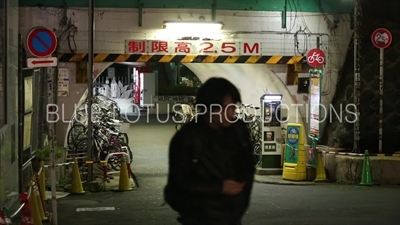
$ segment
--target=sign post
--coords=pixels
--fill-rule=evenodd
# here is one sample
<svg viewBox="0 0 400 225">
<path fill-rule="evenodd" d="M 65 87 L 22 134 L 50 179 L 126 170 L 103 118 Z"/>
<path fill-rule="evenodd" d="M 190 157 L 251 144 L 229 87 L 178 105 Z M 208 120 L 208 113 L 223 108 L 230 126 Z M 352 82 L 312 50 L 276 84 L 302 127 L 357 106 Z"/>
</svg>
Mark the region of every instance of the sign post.
<svg viewBox="0 0 400 225">
<path fill-rule="evenodd" d="M 354 25 L 355 23 L 354 32 L 353 42 L 354 62 L 354 75 L 353 90 L 355 109 L 356 114 L 355 119 L 353 126 L 353 151 L 358 154 L 360 151 L 359 141 L 360 141 L 360 97 L 361 95 L 360 90 L 361 84 L 360 61 L 360 57 L 361 53 L 360 50 L 359 43 L 361 43 L 361 27 L 360 23 L 361 19 L 359 11 L 361 11 L 360 0 L 354 0 Z"/>
<path fill-rule="evenodd" d="M 56 67 L 57 65 L 57 58 L 55 57 L 51 57 L 43 59 L 33 58 L 28 58 L 27 61 L 27 65 L 29 68 L 44 67 Z"/>
<path fill-rule="evenodd" d="M 95 29 L 94 25 L 95 21 L 94 18 L 95 0 L 89 0 L 88 26 L 89 27 L 88 38 L 88 53 L 87 76 L 88 80 L 87 89 L 87 112 L 88 116 L 87 131 L 88 132 L 87 137 L 88 137 L 87 142 L 87 155 L 89 158 L 91 161 L 93 156 L 92 151 L 93 142 L 92 138 L 93 128 L 92 113 L 93 89 L 93 84 L 94 76 L 93 78 L 94 66 L 94 29 Z M 92 183 L 93 179 L 93 164 L 88 165 L 87 181 Z"/>
<path fill-rule="evenodd" d="M 372 33 L 371 40 L 374 46 L 380 49 L 380 72 L 379 76 L 380 80 L 379 85 L 379 95 L 380 93 L 379 109 L 379 153 L 382 153 L 383 149 L 382 150 L 383 142 L 383 94 L 384 72 L 384 49 L 390 46 L 390 45 L 392 41 L 392 35 L 390 31 L 384 28 L 378 28 Z"/>
<path fill-rule="evenodd" d="M 308 65 L 314 68 L 309 71 L 310 86 L 309 109 L 309 129 L 308 136 L 312 141 L 312 145 L 309 151 L 309 165 L 316 165 L 316 145 L 319 140 L 320 136 L 320 128 L 321 120 L 320 122 L 321 114 L 321 94 L 322 74 L 322 70 L 318 69 L 324 65 L 325 61 L 325 55 L 323 51 L 319 49 L 311 49 L 307 55 L 307 61 Z"/>
</svg>

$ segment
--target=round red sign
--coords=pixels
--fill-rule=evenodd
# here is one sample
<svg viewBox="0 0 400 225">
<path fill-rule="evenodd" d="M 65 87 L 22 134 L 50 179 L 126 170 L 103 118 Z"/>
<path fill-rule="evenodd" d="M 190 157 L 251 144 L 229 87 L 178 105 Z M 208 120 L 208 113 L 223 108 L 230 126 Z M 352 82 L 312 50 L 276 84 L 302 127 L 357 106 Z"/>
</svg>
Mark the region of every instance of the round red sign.
<svg viewBox="0 0 400 225">
<path fill-rule="evenodd" d="M 371 40 L 374 46 L 381 49 L 387 48 L 390 45 L 392 41 L 392 35 L 390 31 L 384 28 L 379 28 L 374 31 L 371 37 Z"/>
<path fill-rule="evenodd" d="M 307 54 L 307 62 L 311 67 L 316 68 L 323 66 L 325 62 L 325 55 L 323 51 L 319 49 L 311 49 Z"/>
</svg>

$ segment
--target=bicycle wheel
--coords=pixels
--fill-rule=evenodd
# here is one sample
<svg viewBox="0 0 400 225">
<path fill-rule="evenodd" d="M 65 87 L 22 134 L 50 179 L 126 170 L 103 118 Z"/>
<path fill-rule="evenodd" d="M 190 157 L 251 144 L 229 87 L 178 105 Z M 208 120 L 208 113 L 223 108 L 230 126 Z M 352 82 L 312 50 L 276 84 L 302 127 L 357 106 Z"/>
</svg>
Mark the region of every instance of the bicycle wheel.
<svg viewBox="0 0 400 225">
<path fill-rule="evenodd" d="M 253 148 L 253 151 L 255 155 L 261 155 L 262 151 L 261 150 L 261 144 L 260 143 L 256 143 Z"/>
<path fill-rule="evenodd" d="M 115 108 L 115 116 L 118 120 L 119 119 L 121 118 L 121 114 L 119 106 L 116 110 Z"/>
<path fill-rule="evenodd" d="M 120 141 L 113 145 L 112 151 L 109 151 L 109 153 L 114 152 L 124 152 L 128 154 L 129 156 L 129 161 L 126 163 L 131 164 L 133 161 L 133 154 L 130 148 L 126 143 Z M 110 160 L 110 165 L 114 170 L 119 171 L 121 167 L 121 156 L 111 156 L 109 162 Z"/>
<path fill-rule="evenodd" d="M 121 166 L 121 161 L 120 156 L 115 156 L 113 155 L 108 159 L 107 164 L 110 167 L 108 168 L 116 171 L 119 171 Z M 119 152 L 119 148 L 115 145 L 107 145 L 109 146 L 105 146 L 102 150 L 102 153 L 100 159 L 101 160 L 105 160 L 107 156 L 111 153 L 115 153 Z"/>
<path fill-rule="evenodd" d="M 76 143 L 74 142 L 86 136 L 87 127 L 82 124 L 74 124 L 69 130 L 67 136 L 67 145 L 73 147 L 77 147 L 72 144 Z"/>
<path fill-rule="evenodd" d="M 74 140 L 72 144 L 68 146 L 68 154 L 72 155 L 74 157 L 79 157 L 80 154 L 86 154 L 87 152 L 87 138 L 85 137 L 81 137 L 79 138 Z"/>
<path fill-rule="evenodd" d="M 258 143 L 254 145 L 253 151 L 254 161 L 255 165 L 257 165 L 261 158 L 262 148 L 261 150 L 261 145 L 262 144 Z"/>
<path fill-rule="evenodd" d="M 128 146 L 129 144 L 129 138 L 127 133 L 119 133 L 118 138 L 119 140 L 127 144 Z"/>
<path fill-rule="evenodd" d="M 121 151 L 127 153 L 129 156 L 129 163 L 130 165 L 133 161 L 133 153 L 131 149 L 127 143 L 121 141 L 117 142 L 117 144 L 120 152 Z"/>
<path fill-rule="evenodd" d="M 182 127 L 182 123 L 177 123 L 175 126 L 175 130 L 177 131 L 181 129 Z"/>
<path fill-rule="evenodd" d="M 139 188 L 139 184 L 138 180 L 136 176 L 133 172 L 131 168 L 129 170 L 130 176 L 131 176 L 136 187 Z"/>
</svg>

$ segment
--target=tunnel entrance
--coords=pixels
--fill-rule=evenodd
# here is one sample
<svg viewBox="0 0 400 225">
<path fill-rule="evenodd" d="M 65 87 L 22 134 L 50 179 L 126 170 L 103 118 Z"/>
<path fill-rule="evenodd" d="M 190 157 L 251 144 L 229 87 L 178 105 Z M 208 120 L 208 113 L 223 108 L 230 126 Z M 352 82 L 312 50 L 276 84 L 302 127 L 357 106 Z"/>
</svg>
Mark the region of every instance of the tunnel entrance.
<svg viewBox="0 0 400 225">
<path fill-rule="evenodd" d="M 137 123 L 137 115 L 154 115 L 159 120 L 161 114 L 168 115 L 174 113 L 171 106 L 178 102 L 183 103 L 196 93 L 196 88 L 211 77 L 224 77 L 238 87 L 242 96 L 242 102 L 260 108 L 261 98 L 264 94 L 279 94 L 283 103 L 287 108 L 286 123 L 298 123 L 306 127 L 306 114 L 308 98 L 299 96 L 308 96 L 308 85 L 303 85 L 302 81 L 308 79 L 308 72 L 309 68 L 304 61 L 304 56 L 267 55 L 262 53 L 261 49 L 257 50 L 257 43 L 252 43 L 249 47 L 255 54 L 249 55 L 183 54 L 94 54 L 95 74 L 95 92 L 99 92 L 99 88 L 107 87 L 109 91 L 101 90 L 119 104 L 123 111 L 122 115 L 130 125 L 126 131 L 137 128 L 139 124 L 131 124 L 132 122 Z M 87 60 L 87 54 L 63 54 L 58 58 L 62 62 L 78 63 L 83 68 Z M 264 164 L 277 168 L 281 167 L 282 159 L 282 150 L 275 149 L 274 153 L 265 158 Z M 161 89 L 167 86 L 171 87 L 178 86 L 185 86 L 189 92 L 169 92 Z M 282 136 L 281 125 L 272 132 L 276 134 L 276 138 L 271 135 L 275 142 Z M 84 102 L 87 94 L 83 94 L 78 105 Z M 153 103 L 157 107 L 142 107 L 148 103 Z M 111 94 L 112 90 L 117 88 L 119 94 Z M 271 145 L 263 144 L 262 151 L 264 156 L 265 146 Z M 263 132 L 262 136 L 268 137 L 268 133 Z M 146 97 L 146 92 L 150 93 L 151 98 Z M 143 125 L 152 124 L 147 121 Z M 282 146 L 282 142 L 276 145 Z M 68 140 L 68 133 L 65 138 Z M 185 74 L 181 73 L 186 70 Z"/>
</svg>

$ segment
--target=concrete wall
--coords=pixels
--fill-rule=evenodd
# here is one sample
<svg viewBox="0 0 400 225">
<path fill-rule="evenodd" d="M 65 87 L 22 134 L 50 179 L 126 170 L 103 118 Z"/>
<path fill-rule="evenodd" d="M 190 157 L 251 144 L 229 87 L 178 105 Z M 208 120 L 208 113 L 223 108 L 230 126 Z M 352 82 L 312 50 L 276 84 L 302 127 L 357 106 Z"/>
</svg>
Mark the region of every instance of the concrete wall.
<svg viewBox="0 0 400 225">
<path fill-rule="evenodd" d="M 364 158 L 359 156 L 349 156 L 329 154 L 324 154 L 324 162 L 327 173 L 327 178 L 332 181 L 335 181 L 339 183 L 352 184 L 358 184 L 361 182 Z M 384 185 L 400 185 L 400 157 L 370 156 L 370 162 L 372 178 L 374 183 Z"/>
<path fill-rule="evenodd" d="M 301 28 L 306 30 L 310 35 L 305 43 L 303 37 L 299 38 L 299 46 L 301 51 L 316 47 L 317 34 L 322 34 L 322 49 L 329 54 L 329 62 L 340 67 L 344 59 L 341 54 L 347 49 L 352 32 L 350 28 L 350 16 L 341 14 L 341 21 L 333 32 L 329 31 L 326 20 L 333 20 L 333 15 L 317 13 L 299 13 L 288 15 L 287 28 L 281 28 L 281 12 L 235 11 L 219 10 L 215 21 L 222 21 L 224 25 L 222 34 L 205 34 L 228 41 L 259 41 L 270 43 L 263 51 L 267 51 L 272 55 L 299 55 L 294 45 L 294 33 Z M 203 16 L 207 22 L 211 20 L 211 11 L 197 9 L 143 9 L 143 27 L 137 26 L 138 14 L 138 9 L 96 8 L 95 13 L 95 22 L 96 26 L 95 37 L 95 53 L 125 53 L 125 40 L 130 39 L 176 39 L 176 34 L 169 33 L 161 27 L 164 20 L 199 21 L 199 17 Z M 21 14 L 20 31 L 25 35 L 33 26 L 44 26 L 61 34 L 64 28 L 60 26 L 60 21 L 63 17 L 59 9 L 49 8 L 45 10 L 34 7 L 20 7 Z M 78 29 L 75 38 L 78 52 L 87 52 L 88 16 L 87 8 L 68 9 L 67 16 Z M 62 36 L 60 52 L 66 53 L 70 52 L 66 38 Z M 327 35 L 331 35 L 329 39 Z"/>
<path fill-rule="evenodd" d="M 333 15 L 318 13 L 288 13 L 287 28 L 281 28 L 281 12 L 237 11 L 218 10 L 216 20 L 224 22 L 223 32 L 216 34 L 205 33 L 208 37 L 230 41 L 248 41 L 268 43 L 262 50 L 270 55 L 282 55 L 293 56 L 317 47 L 316 37 L 321 37 L 321 47 L 325 52 L 327 56 L 324 74 L 326 78 L 323 87 L 322 103 L 328 107 L 335 93 L 338 75 L 341 70 L 352 32 L 350 28 L 350 15 L 339 15 L 340 21 L 335 29 L 329 27 L 327 21 L 333 22 Z M 167 20 L 199 21 L 199 17 L 203 16 L 207 22 L 211 19 L 211 10 L 190 9 L 143 9 L 143 27 L 138 27 L 138 9 L 96 8 L 95 13 L 95 53 L 125 53 L 125 39 L 177 39 L 176 34 L 171 34 L 161 29 L 162 21 Z M 274 70 L 279 70 L 283 74 L 282 68 L 263 65 L 247 65 L 241 64 L 237 65 L 225 64 L 189 64 L 189 68 L 204 80 L 212 76 L 221 76 L 226 77 L 236 83 L 242 91 L 244 102 L 257 104 L 261 96 L 266 88 L 272 93 L 284 93 L 286 105 L 296 101 L 289 96 L 297 95 L 295 87 L 285 87 L 286 83 L 275 78 Z M 21 18 L 20 27 L 21 33 L 25 35 L 33 26 L 43 26 L 56 31 L 59 35 L 66 29 L 60 26 L 60 22 L 63 16 L 59 9 L 48 8 L 44 10 L 32 7 L 21 7 Z M 87 8 L 74 8 L 67 11 L 68 19 L 78 28 L 74 39 L 77 47 L 76 52 L 81 53 L 87 52 L 88 33 Z M 302 36 L 297 40 L 300 48 L 296 49 L 294 34 L 300 29 L 306 29 L 308 36 Z M 66 38 L 62 35 L 59 41 L 61 45 L 60 52 L 66 53 L 70 52 Z M 295 110 L 291 107 L 290 114 L 296 114 Z M 298 96 L 301 100 L 305 96 Z"/>
<path fill-rule="evenodd" d="M 96 7 L 109 8 L 139 8 L 140 6 L 143 8 L 175 8 L 198 9 L 210 9 L 214 8 L 218 10 L 238 10 L 261 11 L 280 11 L 284 9 L 285 5 L 285 1 L 254 1 L 232 0 L 193 0 L 189 1 L 185 0 L 172 0 L 164 1 L 156 0 L 134 1 L 120 1 L 98 0 L 95 3 Z M 344 12 L 351 13 L 354 5 L 352 1 L 347 1 L 327 0 L 321 1 L 299 0 L 294 1 L 288 1 L 286 6 L 289 14 L 291 11 L 312 12 L 318 12 L 323 11 L 327 13 L 335 12 L 334 13 Z M 59 7 L 65 5 L 69 7 L 87 7 L 89 2 L 78 0 L 20 0 L 20 6 L 29 6 L 33 7 L 37 6 L 48 7 Z"/>
<path fill-rule="evenodd" d="M 0 83 L 2 89 L 0 97 L 3 101 L 0 101 L 0 106 L 3 112 L 0 116 L 0 207 L 11 207 L 19 198 L 19 192 L 18 187 L 19 181 L 18 174 L 18 144 L 17 140 L 19 127 L 18 124 L 17 98 L 18 94 L 18 23 L 18 0 L 1 0 L 0 5 L 0 34 L 2 45 L 0 51 L 1 58 L 0 63 L 1 76 L 6 77 Z M 7 22 L 7 27 L 3 25 Z M 26 179 L 25 174 L 23 174 L 25 180 Z M 5 5 L 8 8 L 5 10 Z"/>
</svg>

